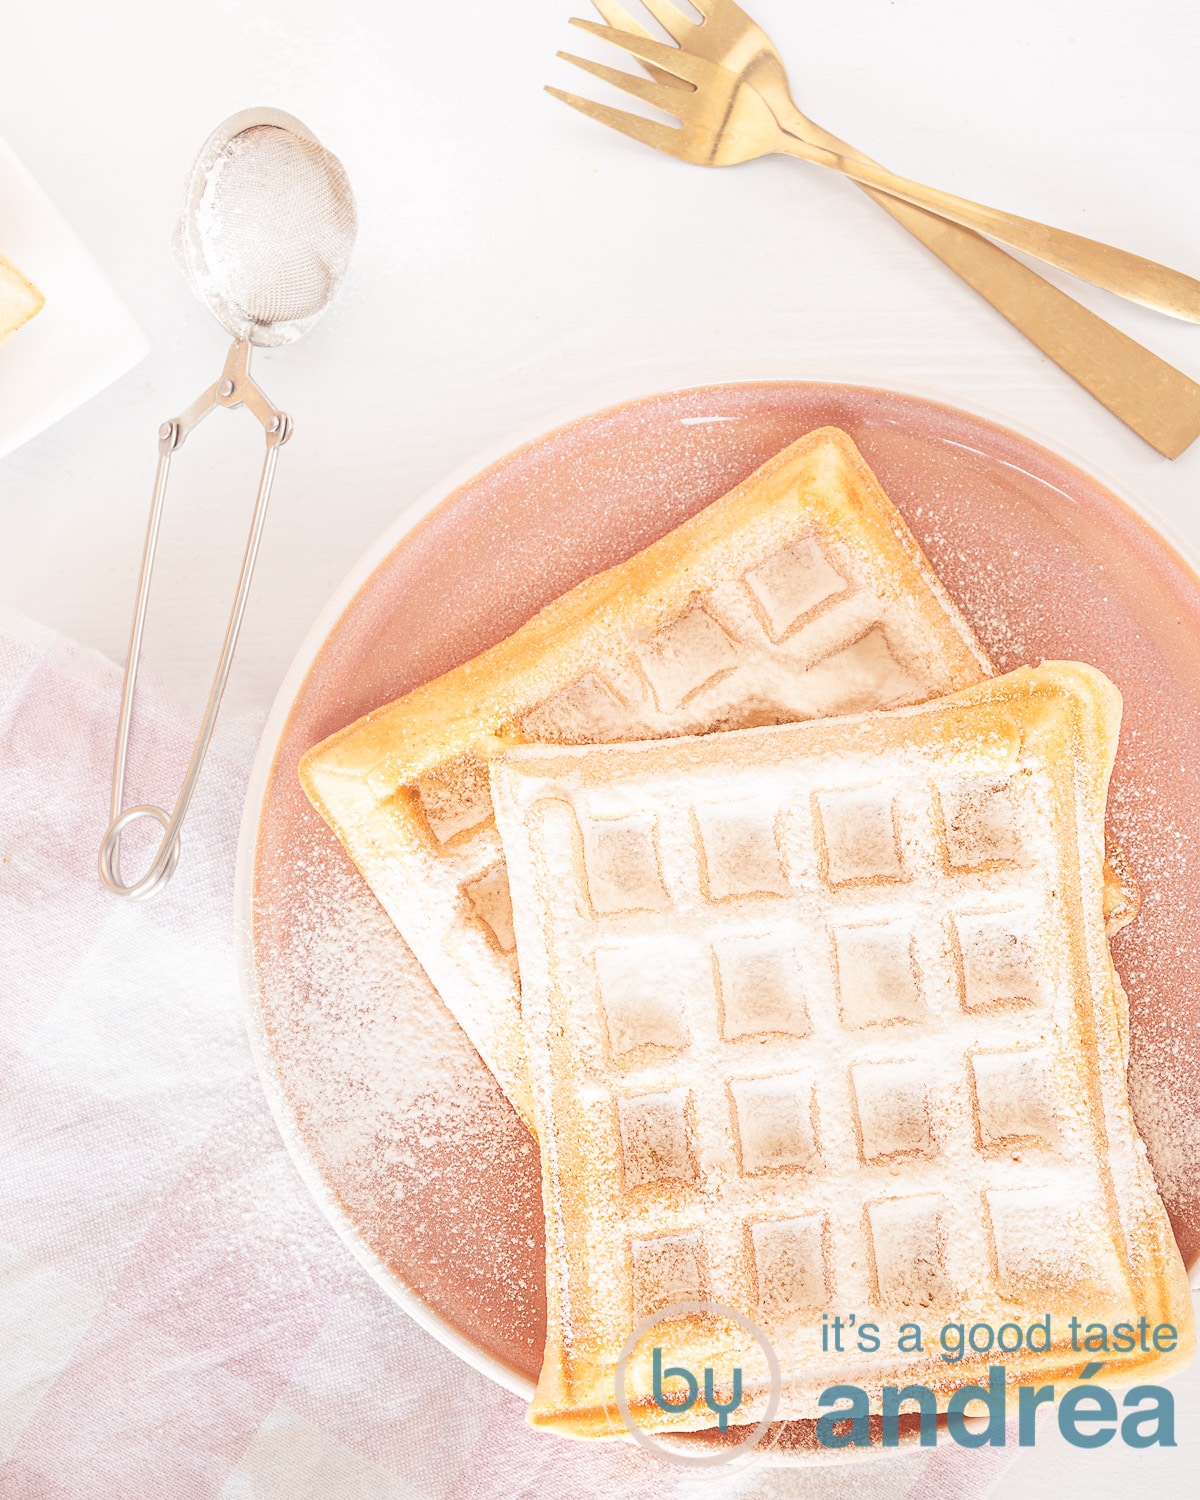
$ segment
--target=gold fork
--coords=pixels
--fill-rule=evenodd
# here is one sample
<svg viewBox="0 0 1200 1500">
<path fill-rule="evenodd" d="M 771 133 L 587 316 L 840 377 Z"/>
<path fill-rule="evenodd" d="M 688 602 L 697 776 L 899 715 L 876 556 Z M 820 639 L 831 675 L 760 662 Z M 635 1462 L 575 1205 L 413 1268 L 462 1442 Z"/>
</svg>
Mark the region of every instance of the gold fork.
<svg viewBox="0 0 1200 1500">
<path fill-rule="evenodd" d="M 562 100 L 637 139 L 698 165 L 730 166 L 778 153 L 824 166 L 1022 250 L 1102 288 L 1186 321 L 1200 322 L 1200 281 L 1127 251 L 975 203 L 898 176 L 861 158 L 855 160 L 784 131 L 760 94 L 735 71 L 685 50 L 578 18 L 571 23 L 606 40 L 691 86 L 687 90 L 655 79 L 629 74 L 565 52 L 558 55 L 606 82 L 680 119 L 678 129 L 551 89 Z"/>
<path fill-rule="evenodd" d="M 604 123 L 689 161 L 729 164 L 774 150 L 846 164 L 869 194 L 1089 392 L 1158 451 L 1175 458 L 1200 434 L 1200 386 L 975 232 L 860 181 L 865 171 L 876 169 L 875 180 L 903 183 L 802 115 L 792 101 L 782 60 L 766 35 L 732 0 L 693 0 L 706 19 L 693 24 L 666 0 L 644 0 L 648 9 L 678 43 L 679 49 L 658 43 L 614 0 L 593 0 L 608 26 L 575 23 L 637 55 L 652 77 L 647 81 L 568 55 L 569 60 L 682 119 L 681 130 L 551 89 L 552 94 Z M 1163 282 L 1183 284 L 1185 307 L 1194 303 L 1200 284 L 1137 257 L 1022 221 L 1015 222 L 1086 248 L 1119 258 L 1121 273 L 1150 274 L 1152 295 Z"/>
</svg>

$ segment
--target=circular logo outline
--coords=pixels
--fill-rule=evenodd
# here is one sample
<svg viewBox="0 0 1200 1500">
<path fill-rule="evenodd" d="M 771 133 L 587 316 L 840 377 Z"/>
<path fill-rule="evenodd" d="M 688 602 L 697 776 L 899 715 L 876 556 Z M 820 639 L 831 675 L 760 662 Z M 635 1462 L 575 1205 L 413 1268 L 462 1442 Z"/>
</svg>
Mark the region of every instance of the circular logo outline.
<svg viewBox="0 0 1200 1500">
<path fill-rule="evenodd" d="M 726 1465 L 756 1448 L 774 1420 L 782 1397 L 783 1383 L 781 1367 L 770 1340 L 749 1317 L 723 1304 L 701 1300 L 673 1303 L 637 1323 L 619 1356 L 614 1370 L 615 1398 L 625 1428 L 637 1443 L 657 1458 L 688 1469 Z M 693 1313 L 715 1314 L 729 1319 L 751 1336 L 764 1352 L 771 1378 L 771 1389 L 765 1414 L 749 1435 L 732 1448 L 709 1455 L 686 1455 L 661 1446 L 633 1421 L 625 1388 L 625 1373 L 634 1349 L 649 1330 L 671 1317 Z"/>
</svg>

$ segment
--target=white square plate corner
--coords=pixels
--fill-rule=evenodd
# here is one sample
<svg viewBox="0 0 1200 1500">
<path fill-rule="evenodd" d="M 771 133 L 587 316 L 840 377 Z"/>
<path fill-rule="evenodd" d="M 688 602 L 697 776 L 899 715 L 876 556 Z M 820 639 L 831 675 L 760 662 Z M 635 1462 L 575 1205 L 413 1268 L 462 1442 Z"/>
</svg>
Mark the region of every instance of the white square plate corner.
<svg viewBox="0 0 1200 1500">
<path fill-rule="evenodd" d="M 86 248 L 5 142 L 0 138 L 0 252 L 43 291 L 46 305 L 31 321 L 0 343 L 0 459 L 101 391 L 138 363 L 150 349 L 149 339 Z"/>
</svg>

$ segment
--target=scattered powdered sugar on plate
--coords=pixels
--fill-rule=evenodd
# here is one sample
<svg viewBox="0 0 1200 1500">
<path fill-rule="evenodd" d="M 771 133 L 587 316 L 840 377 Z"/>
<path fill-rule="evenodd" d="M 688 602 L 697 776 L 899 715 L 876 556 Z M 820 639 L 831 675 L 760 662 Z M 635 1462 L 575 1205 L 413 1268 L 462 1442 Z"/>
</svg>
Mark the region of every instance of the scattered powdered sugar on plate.
<svg viewBox="0 0 1200 1500">
<path fill-rule="evenodd" d="M 262 1015 L 274 1072 L 313 1166 L 361 1238 L 388 1272 L 454 1321 L 498 1324 L 491 1352 L 528 1373 L 535 1371 L 541 1350 L 531 1347 L 528 1332 L 543 1316 L 542 1225 L 536 1146 L 366 886 L 337 846 L 317 826 L 311 849 L 298 852 L 289 883 L 292 903 L 273 953 L 260 961 Z"/>
<path fill-rule="evenodd" d="M 1126 847 L 1138 851 L 1143 906 L 1136 923 L 1113 941 L 1114 957 L 1137 1006 L 1157 1003 L 1165 956 L 1171 971 L 1200 975 L 1200 934 L 1194 922 L 1174 922 L 1176 893 L 1187 887 L 1200 863 L 1200 839 L 1195 828 L 1181 826 L 1156 786 L 1116 786 L 1109 802 L 1112 823 Z M 1132 1028 L 1129 1079 L 1131 1104 L 1167 1207 L 1200 1200 L 1200 1084 L 1196 1072 L 1196 1035 L 1194 1018 L 1161 1011 L 1154 1031 L 1138 1026 Z M 1173 949 L 1167 956 L 1157 951 L 1151 934 L 1168 927 L 1174 935 Z"/>
</svg>

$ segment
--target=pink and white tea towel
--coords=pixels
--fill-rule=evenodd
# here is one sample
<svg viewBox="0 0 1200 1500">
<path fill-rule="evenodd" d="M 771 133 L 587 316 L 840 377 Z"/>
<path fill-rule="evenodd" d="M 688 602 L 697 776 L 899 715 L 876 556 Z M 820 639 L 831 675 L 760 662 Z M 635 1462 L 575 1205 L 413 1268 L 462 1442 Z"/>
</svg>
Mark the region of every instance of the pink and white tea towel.
<svg viewBox="0 0 1200 1500">
<path fill-rule="evenodd" d="M 758 1465 L 702 1483 L 631 1448 L 574 1444 L 530 1431 L 520 1401 L 453 1357 L 392 1304 L 345 1249 L 306 1194 L 270 1118 L 244 1034 L 233 955 L 231 900 L 236 833 L 257 724 L 225 726 L 211 755 L 187 826 L 180 870 L 162 895 L 142 905 L 118 902 L 99 886 L 95 852 L 105 825 L 120 680 L 116 666 L 13 613 L 0 615 L 0 1500 L 582 1500 L 586 1497 L 833 1497 L 974 1500 L 991 1490 L 1011 1453 L 940 1449 L 848 1469 L 790 1471 Z M 194 725 L 148 688 L 141 694 L 129 783 L 135 800 L 170 799 L 188 757 Z"/>
</svg>

